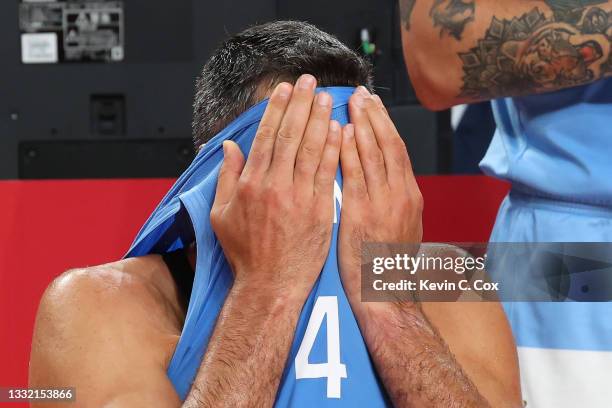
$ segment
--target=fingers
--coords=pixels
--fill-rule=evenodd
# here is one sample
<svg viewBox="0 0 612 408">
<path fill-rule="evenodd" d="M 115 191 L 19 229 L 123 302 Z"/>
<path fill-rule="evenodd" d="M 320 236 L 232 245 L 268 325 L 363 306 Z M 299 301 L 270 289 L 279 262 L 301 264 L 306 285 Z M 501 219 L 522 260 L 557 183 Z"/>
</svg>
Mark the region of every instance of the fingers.
<svg viewBox="0 0 612 408">
<path fill-rule="evenodd" d="M 370 196 L 375 196 L 384 193 L 388 187 L 384 157 L 379 147 L 366 110 L 374 103 L 371 97 L 365 88 L 359 87 L 357 91 L 352 95 L 349 104 L 349 110 L 351 121 L 354 125 L 355 138 L 358 152 L 367 184 L 367 188 Z"/>
<path fill-rule="evenodd" d="M 279 83 L 272 93 L 254 139 L 244 171 L 245 177 L 257 175 L 261 175 L 268 170 L 271 162 L 276 136 L 281 124 L 282 119 L 290 100 L 293 90 L 292 84 L 284 83 Z"/>
<path fill-rule="evenodd" d="M 321 92 L 315 98 L 310 115 L 304 136 L 298 152 L 295 164 L 294 181 L 296 188 L 307 194 L 313 194 L 313 184 L 317 170 L 320 166 L 323 151 L 326 146 L 326 139 L 329 144 L 330 122 L 332 103 L 331 95 L 325 92 Z M 340 133 L 339 125 L 336 133 Z M 336 169 L 338 163 L 336 159 Z"/>
<path fill-rule="evenodd" d="M 326 140 L 320 163 L 317 170 L 315 180 L 315 195 L 319 196 L 323 200 L 330 200 L 333 194 L 335 178 L 338 167 L 342 140 L 341 137 L 341 126 L 338 121 L 332 120 L 329 124 L 329 129 Z"/>
<path fill-rule="evenodd" d="M 340 158 L 343 180 L 343 195 L 347 197 L 359 197 L 368 198 L 368 193 L 365 176 L 360 159 L 355 138 L 355 128 L 353 124 L 348 124 L 343 129 L 341 150 L 340 154 Z"/>
<path fill-rule="evenodd" d="M 228 203 L 233 195 L 245 164 L 244 156 L 238 145 L 231 141 L 224 141 L 223 143 L 224 159 L 219 174 L 216 191 L 214 206 L 222 206 Z"/>
<path fill-rule="evenodd" d="M 372 97 L 373 97 L 376 104 L 383 112 L 387 117 L 391 117 L 390 116 L 380 97 L 376 94 L 373 94 Z"/>
<path fill-rule="evenodd" d="M 276 182 L 288 184 L 293 182 L 294 169 L 297 152 L 303 138 L 310 114 L 314 97 L 316 84 L 316 79 L 311 75 L 306 74 L 301 76 L 298 80 L 293 90 L 292 96 L 290 100 L 277 132 L 270 169 Z"/>
<path fill-rule="evenodd" d="M 403 181 L 407 182 L 409 188 L 418 190 L 418 186 L 416 180 L 413 170 L 408 150 L 403 140 L 397 131 L 382 101 L 378 95 L 374 95 L 374 99 L 376 104 L 389 120 L 387 124 L 392 127 L 392 137 L 389 144 L 391 152 L 389 154 L 391 159 L 388 161 L 402 167 L 403 178 L 388 175 L 390 181 L 390 185 L 398 185 L 396 184 Z"/>
<path fill-rule="evenodd" d="M 404 143 L 395 126 L 387 112 L 380 98 L 376 94 L 372 98 L 372 102 L 366 105 L 366 111 L 376 138 L 378 144 L 382 152 L 387 173 L 387 177 L 389 185 L 396 185 L 400 183 L 405 183 L 407 172 L 412 171 L 407 151 Z"/>
</svg>

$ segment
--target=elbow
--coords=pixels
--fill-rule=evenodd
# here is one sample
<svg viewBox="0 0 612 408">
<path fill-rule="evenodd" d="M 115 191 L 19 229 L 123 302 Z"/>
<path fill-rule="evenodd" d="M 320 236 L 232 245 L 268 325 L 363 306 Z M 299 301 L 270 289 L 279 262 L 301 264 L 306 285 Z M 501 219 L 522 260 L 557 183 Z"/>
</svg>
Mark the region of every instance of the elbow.
<svg viewBox="0 0 612 408">
<path fill-rule="evenodd" d="M 414 86 L 416 96 L 422 106 L 428 110 L 433 111 L 442 111 L 451 108 L 454 104 L 449 100 L 444 98 L 442 94 L 436 92 L 436 90 L 429 87 L 425 86 L 418 84 L 420 85 Z"/>
<path fill-rule="evenodd" d="M 439 111 L 447 109 L 457 104 L 453 90 L 451 89 L 448 76 L 443 64 L 436 62 L 428 52 L 410 47 L 404 42 L 403 50 L 404 58 L 412 86 L 421 105 L 427 109 L 433 111 Z"/>
</svg>

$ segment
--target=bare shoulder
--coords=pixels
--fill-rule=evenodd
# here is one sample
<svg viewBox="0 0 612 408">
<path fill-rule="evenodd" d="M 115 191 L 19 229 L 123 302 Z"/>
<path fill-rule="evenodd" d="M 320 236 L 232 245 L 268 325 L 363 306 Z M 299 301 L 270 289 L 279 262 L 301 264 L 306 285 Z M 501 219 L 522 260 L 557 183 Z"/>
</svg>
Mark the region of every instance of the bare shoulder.
<svg viewBox="0 0 612 408">
<path fill-rule="evenodd" d="M 80 323 L 95 322 L 104 326 L 138 322 L 147 325 L 175 334 L 180 332 L 180 316 L 178 312 L 178 305 L 175 301 L 172 280 L 161 258 L 157 256 L 147 256 L 138 258 L 128 259 L 98 266 L 69 270 L 58 277 L 49 285 L 40 302 L 37 323 L 45 323 L 45 319 L 60 320 L 64 322 L 54 321 L 54 325 L 64 326 L 68 325 L 77 330 Z"/>
<path fill-rule="evenodd" d="M 104 389 L 105 385 L 120 382 L 128 388 L 135 370 L 145 371 L 162 378 L 181 330 L 181 318 L 178 304 L 173 296 L 173 283 L 161 258 L 157 256 L 147 256 L 91 267 L 67 271 L 55 279 L 49 286 L 41 299 L 35 325 L 30 362 L 30 383 L 34 386 L 80 386 L 86 393 L 89 387 Z"/>
</svg>

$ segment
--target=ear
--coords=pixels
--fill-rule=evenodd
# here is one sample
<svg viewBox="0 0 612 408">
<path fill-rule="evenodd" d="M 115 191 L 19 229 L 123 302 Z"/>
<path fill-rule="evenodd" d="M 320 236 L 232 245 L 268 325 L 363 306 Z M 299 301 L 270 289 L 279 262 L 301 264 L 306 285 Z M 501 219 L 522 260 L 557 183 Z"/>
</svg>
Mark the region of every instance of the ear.
<svg viewBox="0 0 612 408">
<path fill-rule="evenodd" d="M 520 41 L 508 41 L 502 45 L 501 50 L 502 54 L 507 57 L 511 59 L 516 63 L 518 61 L 519 57 L 519 51 L 522 44 L 522 42 Z"/>
</svg>

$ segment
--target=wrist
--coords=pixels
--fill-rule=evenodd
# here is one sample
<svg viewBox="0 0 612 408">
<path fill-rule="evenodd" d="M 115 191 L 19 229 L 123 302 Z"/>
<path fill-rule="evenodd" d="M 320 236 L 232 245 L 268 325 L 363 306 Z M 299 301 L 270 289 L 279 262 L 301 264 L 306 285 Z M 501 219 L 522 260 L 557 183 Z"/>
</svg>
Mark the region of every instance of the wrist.
<svg viewBox="0 0 612 408">
<path fill-rule="evenodd" d="M 247 303 L 264 310 L 268 310 L 276 314 L 281 313 L 299 313 L 308 295 L 302 290 L 289 285 L 285 285 L 266 280 L 242 279 L 236 278 L 230 292 L 234 298 L 243 300 Z"/>
<path fill-rule="evenodd" d="M 355 315 L 365 340 L 369 348 L 375 349 L 383 343 L 414 335 L 417 330 L 419 332 L 432 330 L 428 321 L 421 309 L 420 304 L 412 302 L 365 302 L 359 307 L 353 309 Z"/>
</svg>

